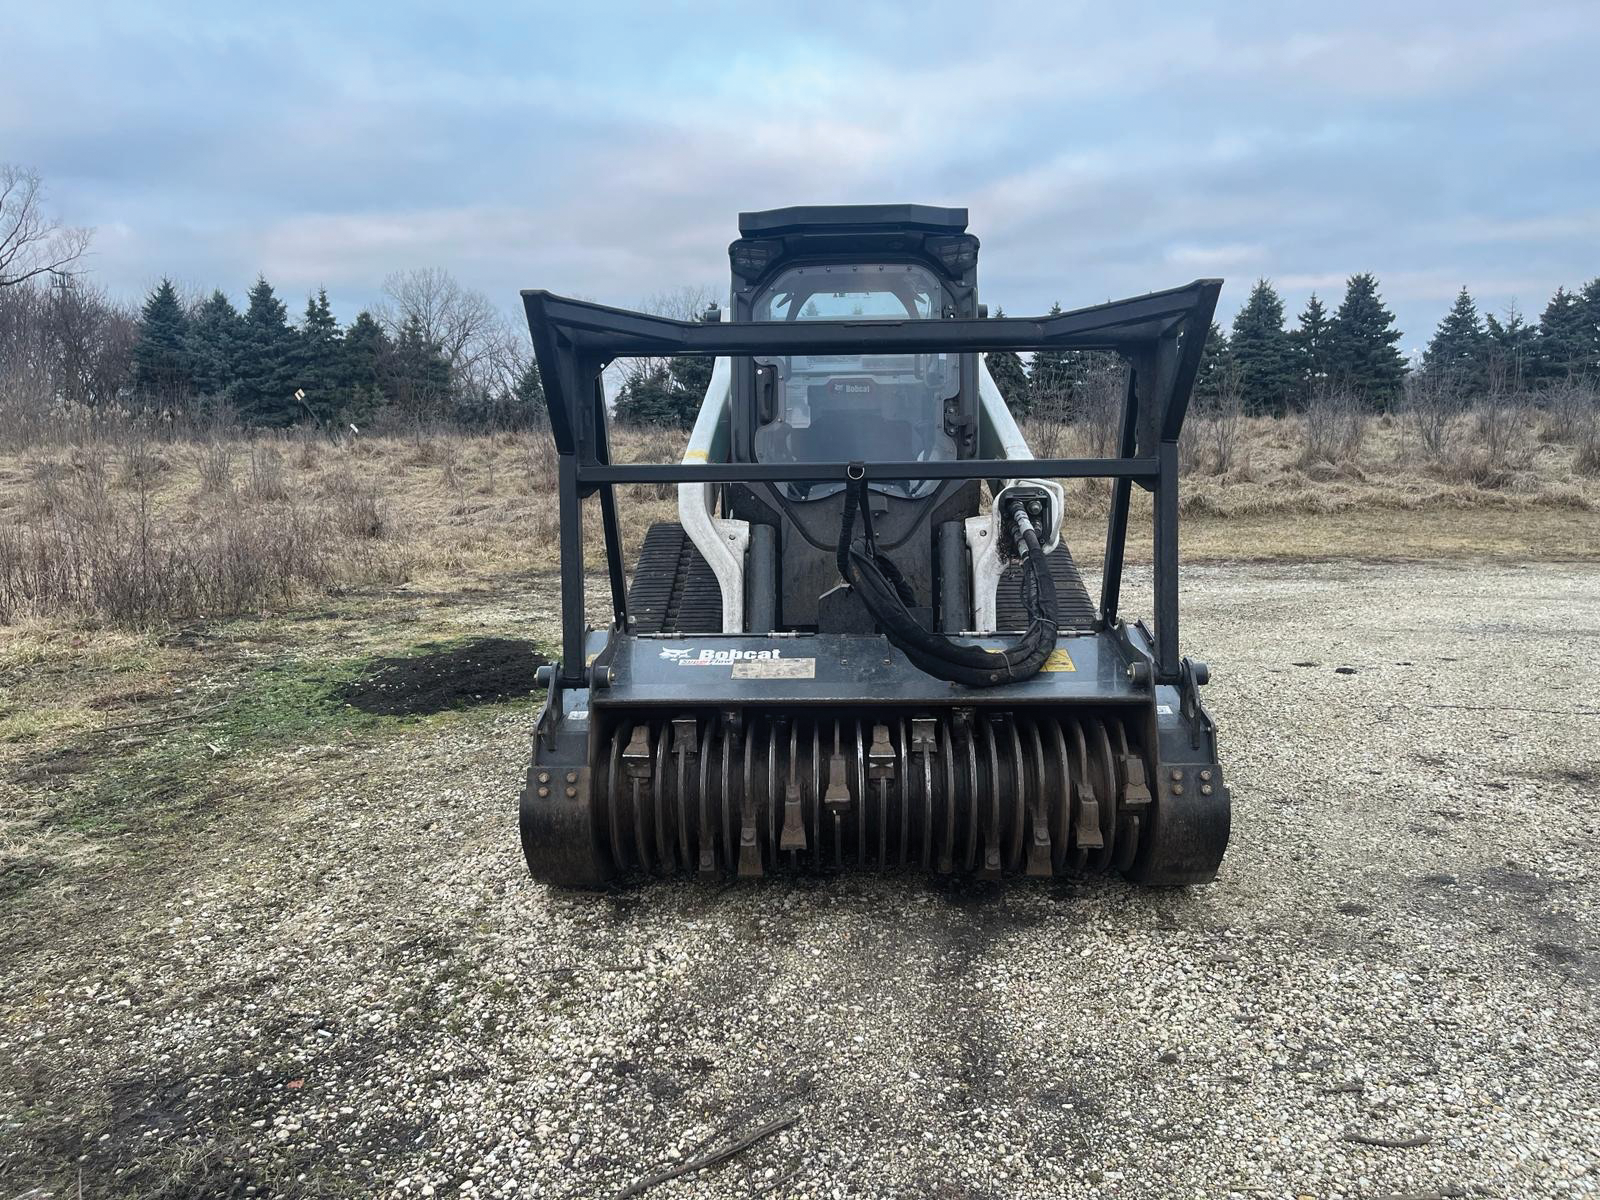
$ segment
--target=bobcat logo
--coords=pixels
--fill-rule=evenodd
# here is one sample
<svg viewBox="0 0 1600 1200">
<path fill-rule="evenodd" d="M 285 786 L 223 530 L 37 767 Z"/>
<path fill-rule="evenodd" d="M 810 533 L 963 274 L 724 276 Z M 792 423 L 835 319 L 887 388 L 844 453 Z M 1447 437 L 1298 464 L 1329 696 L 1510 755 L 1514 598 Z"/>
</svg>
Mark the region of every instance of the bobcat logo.
<svg viewBox="0 0 1600 1200">
<path fill-rule="evenodd" d="M 685 659 L 693 652 L 692 648 L 688 649 L 683 649 L 663 648 L 660 653 L 660 657 L 665 660 L 672 661 L 679 661 Z"/>
</svg>

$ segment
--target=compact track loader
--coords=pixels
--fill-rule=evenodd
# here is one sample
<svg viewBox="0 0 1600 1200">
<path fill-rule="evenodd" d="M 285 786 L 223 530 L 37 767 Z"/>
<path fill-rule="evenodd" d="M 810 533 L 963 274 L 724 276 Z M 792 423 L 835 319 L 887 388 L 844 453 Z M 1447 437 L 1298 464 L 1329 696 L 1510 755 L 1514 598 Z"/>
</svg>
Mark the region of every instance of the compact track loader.
<svg viewBox="0 0 1600 1200">
<path fill-rule="evenodd" d="M 523 293 L 559 456 L 562 653 L 539 677 L 547 690 L 520 812 L 522 845 L 534 877 L 558 884 L 596 886 L 624 877 L 691 872 L 713 879 L 793 868 L 902 867 L 986 877 L 1115 870 L 1142 884 L 1190 884 L 1213 879 L 1229 836 L 1229 805 L 1210 719 L 1198 698 L 1208 670 L 1178 653 L 1178 438 L 1221 283 L 1217 279 L 1044 318 L 989 320 L 975 289 L 978 248 L 963 209 L 895 205 L 791 208 L 740 215 L 729 306 L 689 323 L 528 291 Z M 1035 459 L 984 363 L 983 351 L 1112 351 L 1128 364 L 1116 457 Z M 681 463 L 613 464 L 602 373 L 616 359 L 682 355 L 714 357 L 710 383 Z M 1065 478 L 1114 480 L 1098 603 L 1092 600 L 1061 536 Z M 1132 487 L 1153 494 L 1154 627 L 1118 613 Z M 677 483 L 680 519 L 645 531 L 629 585 L 617 486 Z M 611 627 L 591 630 L 585 621 L 584 498 L 597 495 L 610 591 Z"/>
</svg>

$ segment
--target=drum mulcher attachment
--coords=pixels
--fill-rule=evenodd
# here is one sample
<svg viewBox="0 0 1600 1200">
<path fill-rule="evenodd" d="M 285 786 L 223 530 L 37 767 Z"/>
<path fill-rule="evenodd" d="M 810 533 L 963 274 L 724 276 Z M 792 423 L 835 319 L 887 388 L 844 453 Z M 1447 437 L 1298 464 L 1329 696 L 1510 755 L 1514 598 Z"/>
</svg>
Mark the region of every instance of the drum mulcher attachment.
<svg viewBox="0 0 1600 1200">
<path fill-rule="evenodd" d="M 562 653 L 538 678 L 547 689 L 521 809 L 522 844 L 533 876 L 556 884 L 598 886 L 622 877 L 690 872 L 711 880 L 788 868 L 899 867 L 984 876 L 1114 870 L 1137 882 L 1171 886 L 1212 880 L 1227 844 L 1230 800 L 1217 759 L 1214 726 L 1198 698 L 1208 670 L 1178 654 L 1178 439 L 1221 284 L 1215 280 L 1047 317 L 990 319 L 976 300 L 977 239 L 966 231 L 966 210 L 893 205 L 786 209 L 741 215 L 729 307 L 689 323 L 529 291 L 523 293 L 559 456 Z M 1035 459 L 982 357 L 984 351 L 1054 352 L 1053 362 L 1122 361 L 1126 373 L 1116 457 Z M 679 464 L 613 464 L 602 371 L 625 358 L 713 359 L 709 388 Z M 1100 599 L 1093 603 L 1060 535 L 1065 495 L 1058 479 L 1113 479 Z M 1154 622 L 1128 624 L 1117 611 L 1133 486 L 1153 494 Z M 627 586 L 617 485 L 678 483 L 680 520 L 649 528 Z M 613 624 L 595 631 L 585 625 L 583 499 L 599 495 Z"/>
</svg>

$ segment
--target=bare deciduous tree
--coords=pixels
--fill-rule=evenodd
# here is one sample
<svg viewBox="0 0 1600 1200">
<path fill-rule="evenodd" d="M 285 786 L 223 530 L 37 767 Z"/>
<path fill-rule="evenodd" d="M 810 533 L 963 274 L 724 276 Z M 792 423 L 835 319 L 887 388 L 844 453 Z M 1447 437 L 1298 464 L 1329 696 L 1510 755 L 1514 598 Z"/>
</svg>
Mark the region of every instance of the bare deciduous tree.
<svg viewBox="0 0 1600 1200">
<path fill-rule="evenodd" d="M 380 314 L 394 337 L 407 322 L 415 317 L 428 339 L 436 345 L 459 376 L 470 377 L 479 359 L 495 350 L 506 328 L 503 314 L 483 293 L 464 288 L 446 271 L 435 267 L 393 273 L 384 281 L 384 292 L 394 306 Z"/>
<path fill-rule="evenodd" d="M 500 401 L 511 394 L 533 356 L 527 335 L 502 321 L 497 329 L 483 338 L 469 369 L 458 376 L 458 385 L 477 403 Z"/>
<path fill-rule="evenodd" d="M 640 306 L 641 311 L 684 321 L 698 321 L 716 298 L 715 288 L 703 285 L 685 285 L 651 294 Z"/>
<path fill-rule="evenodd" d="M 1128 369 L 1120 359 L 1109 355 L 1089 356 L 1072 391 L 1069 410 L 1082 442 L 1093 456 L 1107 456 L 1115 454 L 1120 432 L 1120 417 Z"/>
<path fill-rule="evenodd" d="M 137 335 L 137 312 L 110 300 L 104 291 L 81 280 L 58 277 L 54 286 L 23 285 L 0 291 L 0 409 L 10 418 L 46 410 L 55 404 L 103 406 L 115 403 L 131 372 L 133 346 Z"/>
<path fill-rule="evenodd" d="M 45 274 L 62 275 L 70 274 L 74 265 L 88 247 L 91 234 L 87 229 L 64 227 L 44 211 L 42 182 L 36 171 L 12 164 L 0 164 L 0 288 L 7 288 Z"/>
<path fill-rule="evenodd" d="M 138 335 L 138 312 L 112 302 L 103 289 L 85 284 L 80 278 L 51 289 L 48 308 L 49 332 L 54 348 L 52 371 L 57 395 L 70 404 L 106 405 L 114 402 L 132 370 L 134 346 Z"/>
</svg>

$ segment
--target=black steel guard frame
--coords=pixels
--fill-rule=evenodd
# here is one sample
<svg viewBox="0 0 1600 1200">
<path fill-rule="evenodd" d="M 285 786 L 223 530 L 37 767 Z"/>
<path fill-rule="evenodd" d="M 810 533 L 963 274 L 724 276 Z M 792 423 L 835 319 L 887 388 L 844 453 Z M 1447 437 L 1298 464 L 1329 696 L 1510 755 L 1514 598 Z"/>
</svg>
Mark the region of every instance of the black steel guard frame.
<svg viewBox="0 0 1600 1200">
<path fill-rule="evenodd" d="M 1038 318 L 689 323 L 567 298 L 539 289 L 522 292 L 558 455 L 563 643 L 559 685 L 586 686 L 582 499 L 599 494 L 614 622 L 619 630 L 627 627 L 625 568 L 614 491 L 618 484 L 751 482 L 940 479 L 1000 479 L 1025 475 L 1038 478 L 1110 478 L 1114 480 L 1102 578 L 1101 621 L 1112 626 L 1118 610 L 1133 482 L 1153 492 L 1155 671 L 1158 683 L 1181 684 L 1184 670 L 1178 647 L 1178 441 L 1222 282 L 1203 278 L 1183 287 Z M 602 373 L 616 358 L 688 355 L 746 358 L 754 355 L 962 353 L 998 351 L 1103 350 L 1118 352 L 1129 364 L 1116 458 L 974 459 L 928 462 L 615 464 L 611 460 Z"/>
</svg>

